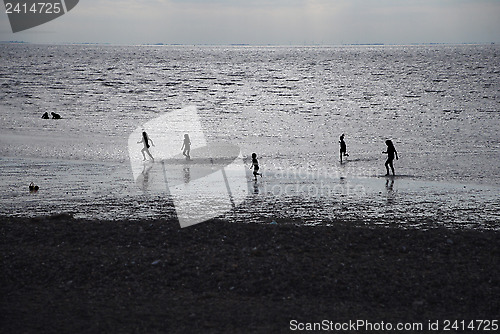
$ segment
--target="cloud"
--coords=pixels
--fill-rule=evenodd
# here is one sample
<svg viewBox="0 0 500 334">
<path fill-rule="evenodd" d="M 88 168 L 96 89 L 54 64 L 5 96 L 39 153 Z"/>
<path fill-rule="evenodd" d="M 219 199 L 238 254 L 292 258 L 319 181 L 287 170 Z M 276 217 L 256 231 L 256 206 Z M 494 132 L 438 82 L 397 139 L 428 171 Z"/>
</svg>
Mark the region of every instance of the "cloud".
<svg viewBox="0 0 500 334">
<path fill-rule="evenodd" d="M 491 0 L 294 0 L 101 0 L 81 1 L 76 8 L 61 18 L 24 34 L 7 37 L 5 25 L 0 21 L 0 39 L 25 39 L 42 42 L 82 42 L 141 43 L 225 44 L 236 43 L 261 44 L 289 44 L 320 43 L 327 44 L 352 43 L 491 42 L 500 42 L 500 1 Z"/>
</svg>

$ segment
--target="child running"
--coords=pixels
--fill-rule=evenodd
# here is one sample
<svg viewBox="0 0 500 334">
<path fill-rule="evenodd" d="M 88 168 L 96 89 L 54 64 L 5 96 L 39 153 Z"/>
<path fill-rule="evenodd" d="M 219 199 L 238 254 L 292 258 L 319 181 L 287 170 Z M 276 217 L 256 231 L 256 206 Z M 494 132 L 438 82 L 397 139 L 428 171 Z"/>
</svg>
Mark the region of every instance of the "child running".
<svg viewBox="0 0 500 334">
<path fill-rule="evenodd" d="M 147 133 L 143 130 L 142 135 L 142 140 L 137 143 L 143 143 L 144 145 L 143 150 L 142 148 L 141 152 L 144 158 L 143 161 L 146 161 L 146 158 L 145 154 L 146 152 L 154 163 L 154 159 L 153 157 L 149 151 L 150 146 L 149 143 L 150 141 L 152 146 L 155 146 L 152 140 L 148 137 Z"/>
<path fill-rule="evenodd" d="M 342 157 L 344 156 L 346 157 L 350 156 L 346 153 L 346 144 L 344 140 L 344 135 L 343 133 L 340 137 L 340 142 L 339 140 L 340 146 L 340 161 L 342 164 Z"/>
<path fill-rule="evenodd" d="M 388 155 L 387 161 L 385 162 L 386 172 L 387 170 L 386 176 L 389 176 L 389 166 L 391 167 L 392 173 L 394 176 L 395 174 L 393 163 L 394 157 L 398 160 L 398 155 L 394 145 L 391 140 L 386 140 L 387 150 L 388 151 L 381 152 Z"/>
<path fill-rule="evenodd" d="M 258 173 L 259 167 L 259 166 L 256 153 L 252 153 L 252 166 L 249 168 L 252 169 L 253 167 L 253 173 L 255 180 L 256 182 L 257 180 L 257 175 L 260 175 L 262 178 L 262 173 Z"/>
<path fill-rule="evenodd" d="M 190 139 L 188 134 L 185 134 L 184 137 L 184 141 L 181 150 L 183 150 L 183 154 L 186 158 L 186 160 L 191 160 L 190 155 L 190 148 L 191 144 Z"/>
</svg>

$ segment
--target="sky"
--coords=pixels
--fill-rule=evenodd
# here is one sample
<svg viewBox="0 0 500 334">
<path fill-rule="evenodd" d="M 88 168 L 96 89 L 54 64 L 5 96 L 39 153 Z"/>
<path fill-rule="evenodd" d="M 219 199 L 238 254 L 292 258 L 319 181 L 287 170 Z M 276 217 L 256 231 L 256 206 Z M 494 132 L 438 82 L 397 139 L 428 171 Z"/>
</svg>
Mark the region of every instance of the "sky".
<svg viewBox="0 0 500 334">
<path fill-rule="evenodd" d="M 4 7 L 0 4 L 0 41 L 22 41 L 36 43 L 91 43 L 136 44 L 160 43 L 169 44 L 217 44 L 284 45 L 323 45 L 356 44 L 469 43 L 500 43 L 500 0 L 80 0 L 77 6 L 59 18 L 25 31 L 13 33 Z"/>
</svg>

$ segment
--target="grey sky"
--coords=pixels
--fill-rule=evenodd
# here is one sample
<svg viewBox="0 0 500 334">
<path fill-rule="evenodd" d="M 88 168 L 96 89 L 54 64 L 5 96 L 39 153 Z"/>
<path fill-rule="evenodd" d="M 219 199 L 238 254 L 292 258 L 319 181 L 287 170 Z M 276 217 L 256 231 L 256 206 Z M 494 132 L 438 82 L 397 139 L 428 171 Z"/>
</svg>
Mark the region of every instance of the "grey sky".
<svg viewBox="0 0 500 334">
<path fill-rule="evenodd" d="M 151 43 L 210 44 L 231 44 L 235 43 L 254 44 L 326 44 L 381 43 L 390 44 L 427 43 L 500 42 L 500 0 L 244 0 L 81 0 L 76 7 L 65 15 L 48 23 L 22 32 L 12 33 L 5 9 L 0 14 L 0 40 L 21 40 L 30 42 L 49 43 L 75 42 L 133 44 Z"/>
</svg>

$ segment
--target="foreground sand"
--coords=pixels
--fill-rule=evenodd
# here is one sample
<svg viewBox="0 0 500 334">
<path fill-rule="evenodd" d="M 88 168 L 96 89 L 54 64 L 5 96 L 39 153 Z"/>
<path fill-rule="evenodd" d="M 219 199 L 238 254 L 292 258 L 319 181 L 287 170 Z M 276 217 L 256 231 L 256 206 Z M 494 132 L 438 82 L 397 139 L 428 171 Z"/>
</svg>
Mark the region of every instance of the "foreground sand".
<svg viewBox="0 0 500 334">
<path fill-rule="evenodd" d="M 337 322 L 364 319 L 374 322 L 422 322 L 427 326 L 429 320 L 452 320 L 499 319 L 500 301 L 500 232 L 491 231 L 451 230 L 438 228 L 425 231 L 386 227 L 375 228 L 351 223 L 339 223 L 332 227 L 318 226 L 314 227 L 296 226 L 290 223 L 268 224 L 237 224 L 216 220 L 183 229 L 176 222 L 160 221 L 128 222 L 82 221 L 64 215 L 39 219 L 0 218 L 1 253 L 0 282 L 0 333 L 148 333 L 245 332 L 265 333 L 288 332 L 292 318 L 302 322 L 318 322 L 325 319 Z"/>
</svg>

